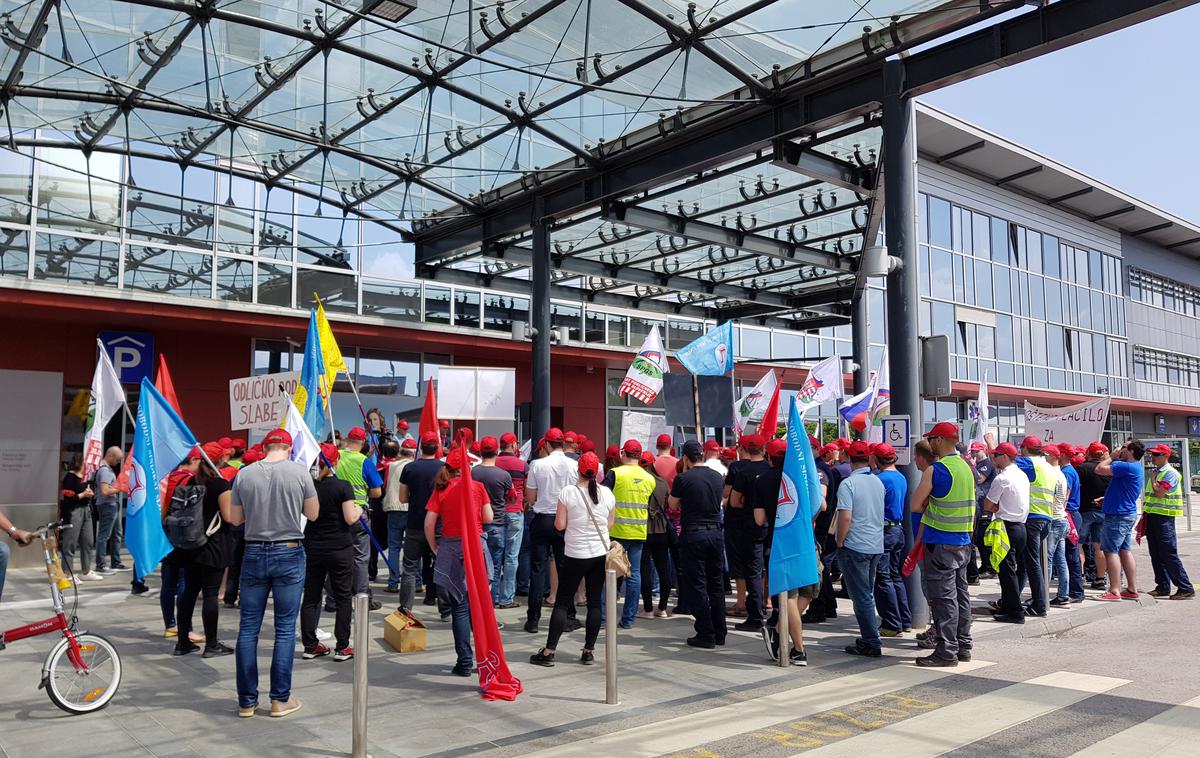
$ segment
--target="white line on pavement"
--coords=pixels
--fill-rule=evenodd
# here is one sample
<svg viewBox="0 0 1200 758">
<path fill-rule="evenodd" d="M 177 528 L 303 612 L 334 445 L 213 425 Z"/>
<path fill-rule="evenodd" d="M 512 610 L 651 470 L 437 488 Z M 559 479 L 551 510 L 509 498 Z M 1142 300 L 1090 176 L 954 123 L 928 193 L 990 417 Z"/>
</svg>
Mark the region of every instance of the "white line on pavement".
<svg viewBox="0 0 1200 758">
<path fill-rule="evenodd" d="M 1143 722 L 1098 742 L 1075 754 L 1072 758 L 1083 756 L 1090 758 L 1116 757 L 1123 758 L 1135 755 L 1154 756 L 1158 758 L 1194 758 L 1197 754 L 1197 745 L 1200 741 L 1200 696 L 1178 706 L 1169 709 Z"/>
</svg>

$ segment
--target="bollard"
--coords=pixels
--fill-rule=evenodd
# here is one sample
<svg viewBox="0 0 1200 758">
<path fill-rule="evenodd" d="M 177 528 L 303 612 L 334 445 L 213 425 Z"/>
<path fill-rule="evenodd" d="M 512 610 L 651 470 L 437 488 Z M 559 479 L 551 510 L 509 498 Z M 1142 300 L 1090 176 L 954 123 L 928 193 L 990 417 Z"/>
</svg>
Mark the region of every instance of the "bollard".
<svg viewBox="0 0 1200 758">
<path fill-rule="evenodd" d="M 618 704 L 617 674 L 617 631 L 618 627 L 616 594 L 617 590 L 617 579 L 616 572 L 611 569 L 606 569 L 605 583 L 606 625 L 605 633 L 606 637 L 605 671 L 606 681 L 606 704 L 613 705 Z"/>
<path fill-rule="evenodd" d="M 778 666 L 786 668 L 790 666 L 790 638 L 787 591 L 783 591 L 776 596 L 776 605 L 778 609 L 779 623 L 778 631 L 779 635 Z"/>
<path fill-rule="evenodd" d="M 367 751 L 367 727 L 368 677 L 367 654 L 369 642 L 369 594 L 359 593 L 353 597 L 354 624 L 353 631 L 353 642 L 354 654 L 352 696 L 352 758 L 369 758 Z"/>
</svg>

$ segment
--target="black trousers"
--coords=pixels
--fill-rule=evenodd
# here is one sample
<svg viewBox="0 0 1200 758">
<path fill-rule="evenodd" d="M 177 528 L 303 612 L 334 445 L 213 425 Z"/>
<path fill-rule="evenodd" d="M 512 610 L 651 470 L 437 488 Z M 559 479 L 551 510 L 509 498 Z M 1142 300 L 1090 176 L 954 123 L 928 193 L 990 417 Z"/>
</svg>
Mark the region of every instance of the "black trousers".
<svg viewBox="0 0 1200 758">
<path fill-rule="evenodd" d="M 605 556 L 589 558 L 573 558 L 565 556 L 559 567 L 559 584 L 550 623 L 546 647 L 555 650 L 569 620 L 575 613 L 575 595 L 581 581 L 584 583 L 587 606 L 584 649 L 593 650 L 600 630 L 602 613 L 601 606 L 605 575 Z"/>
<path fill-rule="evenodd" d="M 202 621 L 207 645 L 214 645 L 218 640 L 217 634 L 218 612 L 218 595 L 225 568 L 215 568 L 191 561 L 181 564 L 184 580 L 184 591 L 177 599 L 178 641 L 186 641 L 193 628 L 193 616 L 197 598 L 203 595 L 202 610 Z"/>
<path fill-rule="evenodd" d="M 724 541 L 722 531 L 719 527 L 689 531 L 685 530 L 680 536 L 680 548 L 682 564 L 680 575 L 680 591 L 695 619 L 694 626 L 698 637 L 703 641 L 723 643 L 727 634 L 723 578 Z"/>
<path fill-rule="evenodd" d="M 977 502 L 972 541 L 972 556 L 967 567 L 967 573 L 968 581 L 976 581 L 981 574 L 990 571 L 990 549 L 983 542 L 984 535 L 992 517 L 991 513 L 982 509 L 982 499 Z"/>
<path fill-rule="evenodd" d="M 1023 564 L 1027 538 L 1025 523 L 1004 522 L 1009 542 L 1009 551 L 1000 565 L 999 580 L 1001 589 L 1000 608 L 1003 613 L 1019 618 L 1023 616 L 1023 608 L 1021 603 L 1020 568 Z"/>
<path fill-rule="evenodd" d="M 225 590 L 223 599 L 225 603 L 232 604 L 236 602 L 239 593 L 241 568 L 245 551 L 244 524 L 231 528 L 227 538 L 232 548 L 232 558 L 225 581 Z"/>
<path fill-rule="evenodd" d="M 734 558 L 737 569 L 733 576 L 744 579 L 746 586 L 746 601 L 745 606 L 747 622 L 761 622 L 764 616 L 763 587 L 763 574 L 764 570 L 763 551 L 765 535 L 764 529 L 752 523 L 736 522 L 726 528 L 726 539 L 731 542 L 727 547 L 727 553 Z"/>
<path fill-rule="evenodd" d="M 660 592 L 658 610 L 666 610 L 670 607 L 669 602 L 670 591 L 676 582 L 671 567 L 670 552 L 674 534 L 672 533 L 648 534 L 641 554 L 641 594 L 644 608 L 648 613 L 654 610 L 652 593 L 653 583 L 650 578 L 650 569 L 652 565 L 658 576 Z"/>
<path fill-rule="evenodd" d="M 674 535 L 671 541 L 669 551 L 672 567 L 677 599 L 676 604 L 679 613 L 685 614 L 689 612 L 684 594 L 680 588 L 682 565 L 680 546 L 680 541 L 678 535 Z"/>
<path fill-rule="evenodd" d="M 381 544 L 386 543 L 388 532 L 386 513 L 382 510 L 382 498 L 374 498 L 370 500 L 369 519 L 370 530 L 377 540 L 381 540 Z M 379 551 L 375 548 L 374 540 L 369 543 L 368 574 L 369 581 L 376 581 L 378 576 Z"/>
<path fill-rule="evenodd" d="M 557 568 L 560 581 L 560 589 L 563 584 L 563 562 L 565 558 L 563 533 L 556 529 L 554 524 L 555 514 L 535 514 L 530 529 L 530 587 L 528 599 L 527 619 L 536 623 L 542 616 L 542 603 L 548 592 L 550 583 L 550 561 L 553 560 Z M 568 588 L 572 596 L 578 587 L 578 578 L 574 585 Z M 573 601 L 568 618 L 575 618 Z"/>
<path fill-rule="evenodd" d="M 1042 568 L 1042 558 L 1047 546 L 1051 520 L 1042 518 L 1029 518 L 1025 524 L 1026 536 L 1021 573 L 1023 578 L 1020 583 L 1023 589 L 1024 582 L 1028 582 L 1031 594 L 1030 605 L 1035 613 L 1045 613 L 1047 609 L 1046 583 Z"/>
<path fill-rule="evenodd" d="M 309 548 L 306 552 L 306 571 L 300 617 L 302 643 L 307 650 L 318 645 L 316 633 L 321 607 L 323 590 L 328 577 L 331 588 L 331 598 L 336 609 L 334 629 L 335 649 L 343 649 L 349 646 L 352 609 L 351 604 L 354 570 L 354 549 L 352 545 L 344 548 L 329 550 Z"/>
<path fill-rule="evenodd" d="M 820 547 L 820 554 L 822 567 L 821 574 L 821 583 L 818 597 L 811 603 L 809 612 L 814 617 L 821 619 L 835 616 L 837 611 L 837 600 L 832 581 L 833 573 L 833 561 L 836 554 L 836 541 L 832 535 L 823 534 L 817 543 Z"/>
</svg>

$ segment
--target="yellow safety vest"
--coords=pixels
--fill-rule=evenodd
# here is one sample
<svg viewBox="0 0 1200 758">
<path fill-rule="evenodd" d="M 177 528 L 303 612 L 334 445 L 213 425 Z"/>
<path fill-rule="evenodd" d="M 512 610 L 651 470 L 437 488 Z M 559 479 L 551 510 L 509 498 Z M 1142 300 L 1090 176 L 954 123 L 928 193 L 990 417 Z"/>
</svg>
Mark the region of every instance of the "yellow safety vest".
<svg viewBox="0 0 1200 758">
<path fill-rule="evenodd" d="M 1035 471 L 1035 478 L 1030 487 L 1030 517 L 1039 516 L 1049 519 L 1053 518 L 1056 479 L 1052 465 L 1041 456 L 1029 456 Z"/>
<path fill-rule="evenodd" d="M 1150 514 L 1156 514 L 1169 517 L 1182 517 L 1185 513 L 1185 508 L 1181 477 L 1171 489 L 1161 495 L 1154 485 L 1159 481 L 1165 480 L 1166 474 L 1176 470 L 1169 464 L 1165 464 L 1156 474 L 1153 478 L 1147 480 L 1144 501 L 1143 512 Z"/>
<path fill-rule="evenodd" d="M 958 455 L 949 455 L 937 461 L 944 465 L 951 475 L 952 479 L 951 487 L 946 496 L 940 498 L 931 495 L 929 502 L 922 518 L 924 524 L 939 531 L 960 533 L 972 531 L 976 505 L 974 476 L 968 463 Z"/>
<path fill-rule="evenodd" d="M 644 541 L 647 535 L 648 503 L 655 489 L 655 478 L 637 465 L 622 465 L 613 469 L 614 481 L 613 493 L 616 501 L 614 521 L 610 534 L 612 538 Z"/>
<path fill-rule="evenodd" d="M 337 478 L 346 481 L 351 484 L 353 490 L 355 503 L 362 508 L 368 508 L 368 499 L 366 482 L 363 475 L 363 464 L 367 457 L 358 451 L 342 450 L 335 471 Z"/>
</svg>

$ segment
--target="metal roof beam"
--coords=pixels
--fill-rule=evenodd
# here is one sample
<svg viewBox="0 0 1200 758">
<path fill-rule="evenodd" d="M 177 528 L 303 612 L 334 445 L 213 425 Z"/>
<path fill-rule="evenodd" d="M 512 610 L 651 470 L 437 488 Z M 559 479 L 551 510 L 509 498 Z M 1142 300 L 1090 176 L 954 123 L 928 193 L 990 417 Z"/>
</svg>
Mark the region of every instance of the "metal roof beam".
<svg viewBox="0 0 1200 758">
<path fill-rule="evenodd" d="M 997 186 L 1002 186 L 1009 183 L 1041 172 L 1045 168 L 1041 163 L 1035 166 L 1006 176 L 992 182 Z"/>
<path fill-rule="evenodd" d="M 1098 215 L 1089 217 L 1089 221 L 1094 223 L 1105 220 L 1134 211 L 1136 207 L 1132 205 L 1127 205 L 1120 208 Z"/>
<path fill-rule="evenodd" d="M 1077 190 L 1052 198 L 1047 199 L 1046 203 L 1053 206 L 1072 199 L 1090 194 L 1095 188 L 1090 185 L 1081 189 Z"/>
<path fill-rule="evenodd" d="M 823 154 L 787 139 L 774 141 L 772 165 L 797 172 L 807 177 L 828 183 L 860 194 L 869 192 L 873 190 L 872 180 L 875 166 L 871 164 L 859 165 Z"/>
<path fill-rule="evenodd" d="M 953 160 L 966 154 L 976 151 L 985 147 L 987 143 L 981 140 L 970 144 L 935 158 L 934 161 L 938 164 L 942 164 Z"/>
<path fill-rule="evenodd" d="M 20 81 L 23 73 L 23 68 L 30 54 L 39 48 L 49 28 L 48 20 L 50 15 L 58 5 L 59 0 L 44 0 L 23 40 L 12 40 L 18 44 L 14 61 L 0 90 L 5 100 L 11 95 L 12 88 Z M 5 42 L 9 42 L 10 35 L 6 30 L 3 34 Z"/>
</svg>

